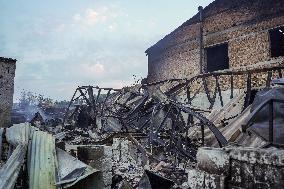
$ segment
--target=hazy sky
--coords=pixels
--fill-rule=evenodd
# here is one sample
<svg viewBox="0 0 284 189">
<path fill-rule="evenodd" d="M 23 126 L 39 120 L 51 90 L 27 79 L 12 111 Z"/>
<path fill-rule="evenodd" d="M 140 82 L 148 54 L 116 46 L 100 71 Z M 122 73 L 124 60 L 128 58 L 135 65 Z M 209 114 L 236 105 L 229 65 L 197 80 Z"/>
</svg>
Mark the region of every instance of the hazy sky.
<svg viewBox="0 0 284 189">
<path fill-rule="evenodd" d="M 35 92 L 59 100 L 70 99 L 75 88 L 80 85 L 95 85 L 118 88 L 134 82 L 133 74 L 139 78 L 147 76 L 147 57 L 144 51 L 195 14 L 199 5 L 206 6 L 213 0 L 139 0 L 41 0 L 0 0 L 0 56 L 18 59 L 15 81 L 15 93 L 14 100 L 16 100 L 23 89 Z"/>
</svg>

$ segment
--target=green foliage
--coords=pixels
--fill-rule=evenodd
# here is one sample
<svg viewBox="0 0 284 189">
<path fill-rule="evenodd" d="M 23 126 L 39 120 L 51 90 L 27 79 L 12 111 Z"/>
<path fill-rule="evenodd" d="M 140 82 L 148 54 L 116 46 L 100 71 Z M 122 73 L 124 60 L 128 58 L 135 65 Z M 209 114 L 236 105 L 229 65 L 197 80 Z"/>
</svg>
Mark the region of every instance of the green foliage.
<svg viewBox="0 0 284 189">
<path fill-rule="evenodd" d="M 21 95 L 19 101 L 20 107 L 34 106 L 43 107 L 67 107 L 69 103 L 70 102 L 65 100 L 63 101 L 56 101 L 52 99 L 41 94 L 37 94 L 30 91 L 25 91 L 24 89 L 21 93 Z"/>
</svg>

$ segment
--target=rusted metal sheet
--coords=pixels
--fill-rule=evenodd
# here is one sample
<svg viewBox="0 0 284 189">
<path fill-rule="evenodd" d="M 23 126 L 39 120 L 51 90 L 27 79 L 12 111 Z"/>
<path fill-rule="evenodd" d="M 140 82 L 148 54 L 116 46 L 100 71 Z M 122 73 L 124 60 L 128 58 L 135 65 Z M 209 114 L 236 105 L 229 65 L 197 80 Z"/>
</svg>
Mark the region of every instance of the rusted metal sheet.
<svg viewBox="0 0 284 189">
<path fill-rule="evenodd" d="M 61 187 L 56 186 L 58 175 L 57 170 L 58 164 L 56 156 L 55 144 L 55 140 L 52 135 L 42 131 L 35 131 L 33 134 L 32 139 L 29 144 L 28 161 L 29 189 L 56 189 Z"/>
</svg>

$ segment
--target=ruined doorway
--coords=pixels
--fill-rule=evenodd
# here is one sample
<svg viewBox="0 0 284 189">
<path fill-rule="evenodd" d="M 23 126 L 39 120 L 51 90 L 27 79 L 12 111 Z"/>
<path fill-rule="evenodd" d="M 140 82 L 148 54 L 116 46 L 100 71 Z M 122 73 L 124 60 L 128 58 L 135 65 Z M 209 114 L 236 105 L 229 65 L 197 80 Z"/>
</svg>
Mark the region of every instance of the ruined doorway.
<svg viewBox="0 0 284 189">
<path fill-rule="evenodd" d="M 270 39 L 271 57 L 275 57 L 284 56 L 284 27 L 278 27 L 280 28 L 273 29 L 269 31 Z"/>
<path fill-rule="evenodd" d="M 205 48 L 207 64 L 206 68 L 206 72 L 211 72 L 220 70 L 229 69 L 229 65 L 228 50 L 228 44 L 226 43 L 224 44 L 222 44 L 211 47 Z"/>
</svg>

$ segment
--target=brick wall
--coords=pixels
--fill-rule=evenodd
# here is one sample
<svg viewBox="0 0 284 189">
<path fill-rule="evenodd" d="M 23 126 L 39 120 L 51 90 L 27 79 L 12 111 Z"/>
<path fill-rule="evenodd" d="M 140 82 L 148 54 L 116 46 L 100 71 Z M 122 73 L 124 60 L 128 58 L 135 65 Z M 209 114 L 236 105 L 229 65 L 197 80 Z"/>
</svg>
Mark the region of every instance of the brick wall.
<svg viewBox="0 0 284 189">
<path fill-rule="evenodd" d="M 241 0 L 234 0 L 230 1 L 222 0 L 217 0 L 204 9 L 203 34 L 203 48 L 223 43 L 228 43 L 229 65 L 230 69 L 238 68 L 243 66 L 252 65 L 257 63 L 271 60 L 270 53 L 269 29 L 284 25 L 284 1 L 278 0 L 251 0 L 247 1 Z M 198 19 L 199 15 L 197 14 L 174 31 L 161 40 L 146 51 L 148 58 L 148 82 L 158 81 L 175 78 L 185 78 L 199 73 L 199 61 L 200 57 L 199 42 L 199 26 Z"/>
<path fill-rule="evenodd" d="M 12 108 L 13 102 L 14 85 L 14 81 L 16 65 L 16 60 L 12 59 L 4 58 L 0 57 L 0 128 L 3 127 L 8 127 L 10 123 L 11 119 L 10 114 Z"/>
</svg>

